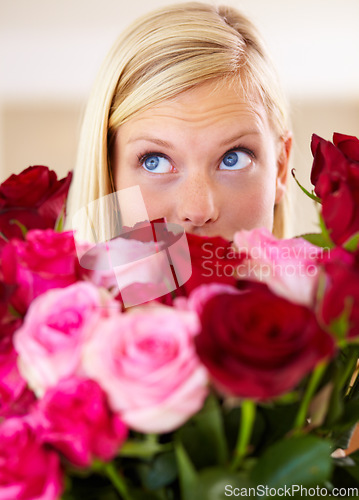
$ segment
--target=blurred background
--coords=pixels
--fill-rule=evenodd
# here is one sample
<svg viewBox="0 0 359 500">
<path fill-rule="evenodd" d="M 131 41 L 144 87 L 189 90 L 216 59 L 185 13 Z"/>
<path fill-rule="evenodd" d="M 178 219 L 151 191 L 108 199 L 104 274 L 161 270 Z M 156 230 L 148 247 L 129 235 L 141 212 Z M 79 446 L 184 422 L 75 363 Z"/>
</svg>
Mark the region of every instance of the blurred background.
<svg viewBox="0 0 359 500">
<path fill-rule="evenodd" d="M 98 68 L 120 31 L 138 16 L 157 7 L 175 3 L 167 0 L 41 0 L 0 0 L 0 183 L 12 173 L 18 173 L 29 165 L 42 164 L 54 169 L 61 178 L 74 166 L 82 113 Z M 359 136 L 359 0 L 230 0 L 224 3 L 236 6 L 249 16 L 259 28 L 275 62 L 290 104 L 294 143 L 292 165 L 297 171 L 297 178 L 310 190 L 309 174 L 311 166 L 310 140 L 312 132 L 330 140 L 334 131 Z M 291 189 L 294 194 L 294 223 L 292 233 L 297 234 L 315 230 L 317 218 L 313 203 L 304 196 L 291 179 Z"/>
</svg>

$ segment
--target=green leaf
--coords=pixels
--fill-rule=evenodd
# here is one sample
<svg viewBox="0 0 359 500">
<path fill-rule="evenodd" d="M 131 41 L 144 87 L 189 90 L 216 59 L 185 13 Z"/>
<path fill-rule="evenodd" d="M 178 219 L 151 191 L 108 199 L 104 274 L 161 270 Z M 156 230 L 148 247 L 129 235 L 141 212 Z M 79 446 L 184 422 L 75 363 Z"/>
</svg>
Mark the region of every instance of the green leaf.
<svg viewBox="0 0 359 500">
<path fill-rule="evenodd" d="M 131 500 L 168 500 L 174 498 L 171 496 L 169 496 L 165 494 L 162 490 L 157 492 L 151 492 L 147 491 L 145 492 L 141 489 L 142 490 L 139 489 L 135 490 L 131 490 Z M 102 500 L 102 496 L 101 499 L 99 500 Z M 81 500 L 83 499 L 78 499 Z"/>
<path fill-rule="evenodd" d="M 8 311 L 10 315 L 16 318 L 20 318 L 24 317 L 13 307 L 14 306 L 10 304 L 8 307 Z"/>
<path fill-rule="evenodd" d="M 177 465 L 179 473 L 180 486 L 181 488 L 182 498 L 185 499 L 189 498 L 193 489 L 193 487 L 197 479 L 197 473 L 185 449 L 179 439 L 176 439 L 175 446 L 176 457 L 177 461 Z"/>
<path fill-rule="evenodd" d="M 338 317 L 331 321 L 329 327 L 330 330 L 340 342 L 346 339 L 349 330 L 350 324 L 350 318 L 353 305 L 353 297 L 347 296 L 344 302 L 344 308 Z"/>
<path fill-rule="evenodd" d="M 295 169 L 292 169 L 291 173 L 295 181 L 300 188 L 309 198 L 318 203 L 321 203 L 321 199 L 315 195 L 311 193 L 301 185 L 295 176 Z"/>
<path fill-rule="evenodd" d="M 212 395 L 207 398 L 206 403 L 202 411 L 198 416 L 197 421 L 198 421 L 202 431 L 207 437 L 209 439 L 217 457 L 217 463 L 222 465 L 225 464 L 228 459 L 228 450 L 226 442 L 224 427 L 220 405 L 216 397 Z"/>
<path fill-rule="evenodd" d="M 323 483 L 329 478 L 332 468 L 332 461 L 330 456 L 331 450 L 331 443 L 313 436 L 305 435 L 307 436 L 294 437 L 277 442 L 266 450 L 260 458 L 253 469 L 250 477 L 256 484 L 261 485 L 265 484 L 269 487 L 277 488 L 285 486 L 298 485 L 305 487 L 316 486 Z"/>
<path fill-rule="evenodd" d="M 151 458 L 155 455 L 162 452 L 169 451 L 172 449 L 172 443 L 162 444 L 152 441 L 138 441 L 129 439 L 125 442 L 120 451 L 119 454 L 120 457 L 129 457 L 134 458 L 147 459 Z"/>
<path fill-rule="evenodd" d="M 223 464 L 228 461 L 228 452 L 223 420 L 222 411 L 217 400 L 214 396 L 208 397 L 202 410 L 193 417 L 183 426 L 175 434 L 182 443 L 194 464 L 197 469 L 214 465 Z"/>
<path fill-rule="evenodd" d="M 359 249 L 359 231 L 352 236 L 343 244 L 343 248 L 348 251 L 350 252 L 354 252 Z"/>
<path fill-rule="evenodd" d="M 343 396 L 341 384 L 336 382 L 340 376 L 335 375 L 334 384 L 329 404 L 328 410 L 325 421 L 325 427 L 330 428 L 333 424 L 335 422 L 340 418 L 343 413 L 344 406 L 343 403 Z"/>
<path fill-rule="evenodd" d="M 23 238 L 25 238 L 28 231 L 26 227 L 21 223 L 18 220 L 12 219 L 10 220 L 10 224 L 13 224 L 19 227 L 22 233 Z"/>
<path fill-rule="evenodd" d="M 149 464 L 144 463 L 139 465 L 138 468 L 144 486 L 150 490 L 155 490 L 171 484 L 177 477 L 178 473 L 176 459 L 174 451 L 161 454 L 154 458 L 154 460 Z"/>
<path fill-rule="evenodd" d="M 111 482 L 114 488 L 120 495 L 123 500 L 131 500 L 130 492 L 129 492 L 127 483 L 125 479 L 122 475 L 114 461 L 108 462 L 103 462 L 99 460 L 95 460 L 92 464 L 92 469 L 96 472 L 98 472 L 106 476 Z"/>
<path fill-rule="evenodd" d="M 307 233 L 296 237 L 300 238 L 299 237 L 304 239 L 310 243 L 316 246 L 323 248 L 327 248 L 329 249 L 334 247 L 334 244 L 326 237 L 321 233 Z"/>
<path fill-rule="evenodd" d="M 327 414 L 325 421 L 325 428 L 330 429 L 341 417 L 344 410 L 344 398 L 348 391 L 348 387 L 353 373 L 355 369 L 359 354 L 357 346 L 349 345 L 339 353 L 339 356 L 334 361 L 332 365 L 334 372 L 331 376 L 331 380 L 333 384 L 333 389 Z M 352 398 L 352 392 L 351 390 L 348 397 Z"/>
<path fill-rule="evenodd" d="M 265 427 L 265 432 L 261 439 L 260 445 L 268 446 L 270 444 L 281 439 L 292 429 L 299 407 L 299 402 L 294 402 L 296 403 L 286 405 L 278 404 L 272 404 L 267 406 L 263 405 L 259 406 L 258 412 L 262 417 Z M 256 429 L 254 432 L 254 438 L 256 435 Z"/>
<path fill-rule="evenodd" d="M 56 232 L 61 232 L 63 231 L 65 216 L 65 208 L 66 204 L 64 204 L 57 218 L 55 223 L 54 230 Z"/>
<path fill-rule="evenodd" d="M 232 473 L 225 469 L 216 467 L 203 470 L 199 475 L 188 497 L 183 497 L 183 500 L 223 500 L 229 496 L 238 496 L 242 489 L 242 494 L 248 494 L 248 489 L 253 485 L 244 473 Z M 239 489 L 235 491 L 236 487 Z"/>
<path fill-rule="evenodd" d="M 65 476 L 65 490 L 61 497 L 61 500 L 84 500 L 82 499 L 91 500 L 118 500 L 120 498 L 114 488 L 108 480 L 108 479 L 100 475 L 93 474 L 84 478 L 75 476 Z"/>
<path fill-rule="evenodd" d="M 330 248 L 335 247 L 335 245 L 331 238 L 328 230 L 325 224 L 322 213 L 319 213 L 319 223 L 321 231 L 323 236 L 327 241 Z"/>
</svg>

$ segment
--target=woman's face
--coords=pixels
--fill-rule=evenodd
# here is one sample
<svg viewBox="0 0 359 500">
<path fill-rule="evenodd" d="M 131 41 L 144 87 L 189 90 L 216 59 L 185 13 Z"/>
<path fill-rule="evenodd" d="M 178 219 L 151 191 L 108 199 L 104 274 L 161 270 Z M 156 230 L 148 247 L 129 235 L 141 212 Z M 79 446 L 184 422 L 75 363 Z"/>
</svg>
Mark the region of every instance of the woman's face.
<svg viewBox="0 0 359 500">
<path fill-rule="evenodd" d="M 179 224 L 188 232 L 199 235 L 214 236 L 219 235 L 231 240 L 235 231 L 263 227 L 272 230 L 274 205 L 283 196 L 290 142 L 277 139 L 269 123 L 266 111 L 259 99 L 248 101 L 238 90 L 211 82 L 203 84 L 148 109 L 139 114 L 119 127 L 112 156 L 116 191 L 139 184 L 150 220 L 166 216 L 167 221 Z"/>
</svg>

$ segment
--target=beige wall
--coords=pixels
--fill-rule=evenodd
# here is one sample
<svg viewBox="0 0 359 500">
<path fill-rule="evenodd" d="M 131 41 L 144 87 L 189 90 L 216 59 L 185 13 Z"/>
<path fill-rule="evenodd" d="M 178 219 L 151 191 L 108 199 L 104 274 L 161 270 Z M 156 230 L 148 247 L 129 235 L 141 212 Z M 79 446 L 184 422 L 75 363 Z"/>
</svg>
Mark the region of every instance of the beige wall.
<svg viewBox="0 0 359 500">
<path fill-rule="evenodd" d="M 115 39 L 125 26 L 142 13 L 180 0 L 88 0 L 0 0 L 0 182 L 13 172 L 19 172 L 29 165 L 44 164 L 55 169 L 61 177 L 74 167 L 81 112 L 100 64 Z M 241 9 L 256 23 L 268 45 L 286 92 L 290 96 L 295 144 L 293 162 L 299 180 L 310 190 L 309 173 L 311 164 L 310 137 L 313 132 L 329 140 L 335 131 L 359 136 L 359 67 L 357 63 L 359 48 L 359 0 L 270 0 L 207 0 L 211 3 L 229 3 Z M 311 201 L 305 198 L 292 179 L 295 224 L 293 234 L 315 230 L 316 214 Z"/>
<path fill-rule="evenodd" d="M 1 132 L 1 173 L 0 182 L 12 173 L 18 173 L 28 166 L 33 165 L 45 165 L 56 171 L 59 176 L 63 176 L 74 167 L 80 124 L 82 104 L 74 102 L 35 102 L 14 103 L 8 102 L 1 108 L 0 117 L 2 123 Z"/>
<path fill-rule="evenodd" d="M 42 164 L 48 166 L 62 176 L 74 167 L 77 144 L 83 107 L 83 102 L 32 102 L 7 102 L 0 111 L 1 128 L 0 126 L 1 161 L 0 182 L 12 173 L 17 173 L 30 165 Z M 294 145 L 292 165 L 296 170 L 298 179 L 308 190 L 312 189 L 309 178 L 312 158 L 310 151 L 310 134 L 315 133 L 330 140 L 334 131 L 359 136 L 359 101 L 339 101 L 298 98 L 292 100 L 292 120 L 294 136 Z M 305 196 L 295 184 L 293 179 L 290 179 L 293 202 L 293 225 L 292 234 L 299 234 L 316 230 L 317 219 L 314 203 Z"/>
</svg>

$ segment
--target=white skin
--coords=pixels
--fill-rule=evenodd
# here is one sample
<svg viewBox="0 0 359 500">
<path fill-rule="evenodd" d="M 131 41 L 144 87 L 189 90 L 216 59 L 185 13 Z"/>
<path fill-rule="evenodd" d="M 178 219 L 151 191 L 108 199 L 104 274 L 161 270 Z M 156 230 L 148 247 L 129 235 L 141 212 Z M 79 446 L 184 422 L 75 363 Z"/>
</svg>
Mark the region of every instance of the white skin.
<svg viewBox="0 0 359 500">
<path fill-rule="evenodd" d="M 272 231 L 274 206 L 284 195 L 288 160 L 291 144 L 291 137 L 278 138 L 270 125 L 266 110 L 259 99 L 246 100 L 243 94 L 229 86 L 219 85 L 212 81 L 195 87 L 140 113 L 119 127 L 112 153 L 112 164 L 116 190 L 139 185 L 143 196 L 150 220 L 166 216 L 167 221 L 179 224 L 188 232 L 204 236 L 221 236 L 231 241 L 236 230 L 264 227 Z"/>
</svg>

